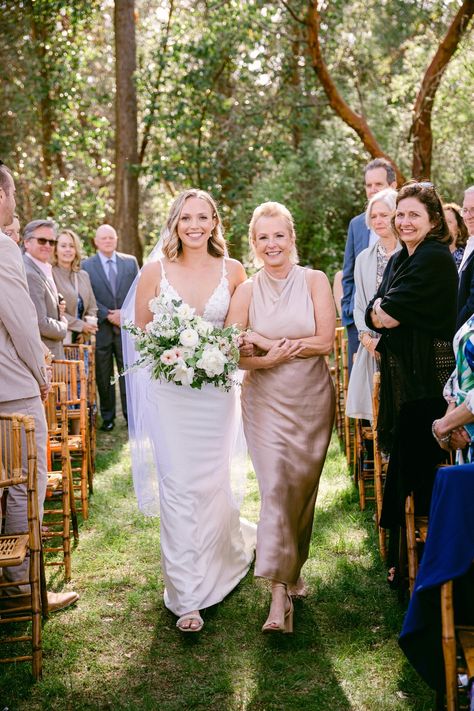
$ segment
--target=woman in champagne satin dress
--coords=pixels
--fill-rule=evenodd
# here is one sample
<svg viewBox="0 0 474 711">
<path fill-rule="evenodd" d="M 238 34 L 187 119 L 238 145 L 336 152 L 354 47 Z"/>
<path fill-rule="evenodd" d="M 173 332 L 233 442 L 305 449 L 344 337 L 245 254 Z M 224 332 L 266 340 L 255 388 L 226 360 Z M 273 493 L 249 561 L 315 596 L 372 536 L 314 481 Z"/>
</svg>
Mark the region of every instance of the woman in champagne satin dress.
<svg viewBox="0 0 474 711">
<path fill-rule="evenodd" d="M 232 300 L 227 321 L 251 329 L 245 336 L 240 366 L 246 371 L 242 388 L 242 408 L 246 439 L 259 484 L 261 499 L 261 510 L 257 533 L 257 551 L 255 575 L 272 581 L 272 600 L 268 618 L 262 628 L 264 632 L 291 632 L 293 628 L 293 608 L 291 596 L 304 594 L 305 586 L 300 574 L 308 555 L 318 485 L 331 435 L 334 417 L 334 390 L 324 356 L 332 351 L 335 326 L 335 309 L 330 285 L 324 273 L 298 266 L 292 215 L 282 204 L 273 202 L 260 205 L 254 212 L 249 229 L 250 242 L 255 256 L 264 266 L 256 275 L 238 287 Z"/>
</svg>

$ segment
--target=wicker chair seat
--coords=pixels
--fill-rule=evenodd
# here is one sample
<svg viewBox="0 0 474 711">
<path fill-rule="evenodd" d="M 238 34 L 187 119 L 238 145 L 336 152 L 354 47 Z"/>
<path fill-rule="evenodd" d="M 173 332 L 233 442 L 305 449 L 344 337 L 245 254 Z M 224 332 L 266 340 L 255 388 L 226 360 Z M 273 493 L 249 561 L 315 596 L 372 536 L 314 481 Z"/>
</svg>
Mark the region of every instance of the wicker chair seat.
<svg viewBox="0 0 474 711">
<path fill-rule="evenodd" d="M 46 498 L 52 498 L 55 493 L 59 490 L 62 484 L 62 472 L 52 472 L 48 473 L 47 483 Z"/>
<path fill-rule="evenodd" d="M 29 538 L 28 534 L 10 534 L 6 535 L 0 536 L 0 567 L 20 565 L 24 560 L 28 551 L 29 543 Z"/>
</svg>

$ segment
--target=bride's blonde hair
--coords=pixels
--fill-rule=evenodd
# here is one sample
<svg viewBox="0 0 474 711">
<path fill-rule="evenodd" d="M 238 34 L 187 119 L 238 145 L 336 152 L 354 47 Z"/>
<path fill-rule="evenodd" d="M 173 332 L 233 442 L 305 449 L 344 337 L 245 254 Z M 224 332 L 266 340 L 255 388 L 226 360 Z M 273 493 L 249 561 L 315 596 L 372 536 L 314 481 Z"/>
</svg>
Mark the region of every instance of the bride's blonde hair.
<svg viewBox="0 0 474 711">
<path fill-rule="evenodd" d="M 208 253 L 215 257 L 223 257 L 226 252 L 226 245 L 223 233 L 223 227 L 221 218 L 218 211 L 217 206 L 210 194 L 205 191 L 197 189 L 188 189 L 177 196 L 171 205 L 167 219 L 161 232 L 161 237 L 163 241 L 163 253 L 168 260 L 175 261 L 182 251 L 182 244 L 177 232 L 178 222 L 186 200 L 189 198 L 198 198 L 207 202 L 211 209 L 213 221 L 215 219 L 215 225 L 212 230 L 207 245 Z"/>
</svg>

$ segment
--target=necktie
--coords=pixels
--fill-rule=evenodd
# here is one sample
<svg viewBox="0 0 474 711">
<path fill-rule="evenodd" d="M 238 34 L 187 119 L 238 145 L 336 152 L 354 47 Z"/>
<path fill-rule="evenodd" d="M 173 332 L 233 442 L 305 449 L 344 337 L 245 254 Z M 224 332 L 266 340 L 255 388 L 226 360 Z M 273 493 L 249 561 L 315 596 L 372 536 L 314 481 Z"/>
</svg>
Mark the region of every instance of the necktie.
<svg viewBox="0 0 474 711">
<path fill-rule="evenodd" d="M 117 277 L 115 265 L 113 259 L 107 259 L 108 271 L 108 278 L 114 297 L 116 294 L 116 285 Z"/>
</svg>

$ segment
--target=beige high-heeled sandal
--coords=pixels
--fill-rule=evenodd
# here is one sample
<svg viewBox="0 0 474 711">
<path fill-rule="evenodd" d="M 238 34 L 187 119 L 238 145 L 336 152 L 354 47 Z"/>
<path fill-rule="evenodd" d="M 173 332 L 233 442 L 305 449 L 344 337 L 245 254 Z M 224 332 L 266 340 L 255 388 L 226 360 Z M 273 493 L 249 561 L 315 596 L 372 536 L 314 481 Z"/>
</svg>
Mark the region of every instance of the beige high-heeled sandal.
<svg viewBox="0 0 474 711">
<path fill-rule="evenodd" d="M 287 586 L 284 584 L 277 584 L 272 587 L 282 587 L 285 589 L 287 601 L 289 602 L 289 609 L 285 611 L 282 623 L 278 620 L 268 618 L 262 627 L 262 633 L 271 633 L 280 632 L 284 634 L 293 633 L 293 628 L 294 608 L 292 599 L 287 590 Z"/>
</svg>

